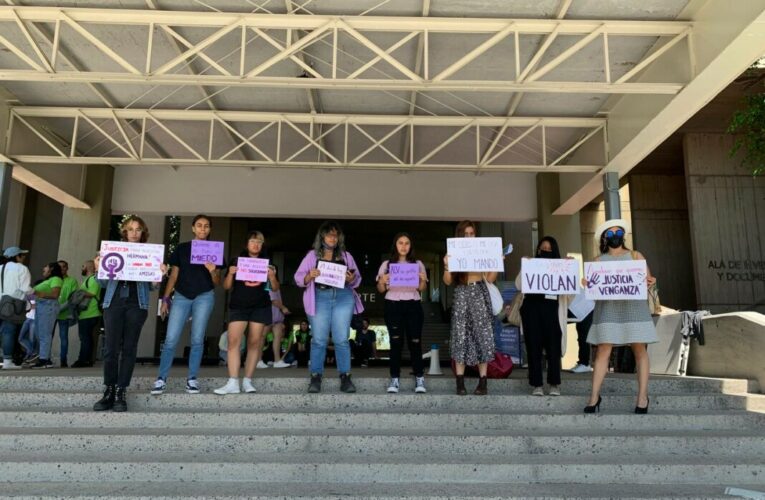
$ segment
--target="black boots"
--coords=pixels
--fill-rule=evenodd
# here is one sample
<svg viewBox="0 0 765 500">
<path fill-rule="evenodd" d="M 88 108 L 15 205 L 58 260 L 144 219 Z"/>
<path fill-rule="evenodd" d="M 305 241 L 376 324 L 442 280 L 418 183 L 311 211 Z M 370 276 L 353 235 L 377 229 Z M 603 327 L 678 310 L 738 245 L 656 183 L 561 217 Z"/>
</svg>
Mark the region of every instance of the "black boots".
<svg viewBox="0 0 765 500">
<path fill-rule="evenodd" d="M 308 393 L 317 393 L 321 392 L 322 378 L 322 374 L 311 374 L 310 383 L 308 389 Z"/>
<path fill-rule="evenodd" d="M 127 404 L 125 399 L 126 395 L 126 388 L 122 387 L 117 387 L 116 394 L 113 406 L 113 412 L 123 412 L 127 411 Z"/>
<path fill-rule="evenodd" d="M 356 388 L 352 381 L 351 382 L 351 377 L 349 373 L 345 373 L 340 375 L 341 386 L 340 387 L 341 392 L 348 393 L 356 393 Z"/>
<path fill-rule="evenodd" d="M 93 406 L 94 411 L 105 411 L 112 410 L 114 406 L 116 394 L 116 386 L 110 385 L 106 387 L 103 397 L 95 403 L 94 408 Z M 124 392 L 123 395 L 124 398 Z"/>
<path fill-rule="evenodd" d="M 456 375 L 456 394 L 459 395 L 466 395 L 467 393 L 465 386 L 464 379 L 464 375 Z"/>
<path fill-rule="evenodd" d="M 483 376 L 479 378 L 479 380 L 478 384 L 474 392 L 475 395 L 486 395 L 488 391 L 487 388 L 487 376 Z"/>
</svg>

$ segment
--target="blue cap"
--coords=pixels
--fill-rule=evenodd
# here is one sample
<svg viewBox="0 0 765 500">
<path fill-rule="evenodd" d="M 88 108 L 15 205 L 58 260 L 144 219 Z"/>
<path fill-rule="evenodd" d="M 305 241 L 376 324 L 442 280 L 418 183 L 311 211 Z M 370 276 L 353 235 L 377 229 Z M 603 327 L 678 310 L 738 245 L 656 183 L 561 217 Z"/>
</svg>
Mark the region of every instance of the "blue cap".
<svg viewBox="0 0 765 500">
<path fill-rule="evenodd" d="M 5 258 L 12 258 L 22 254 L 26 254 L 30 252 L 28 250 L 24 250 L 16 246 L 14 246 L 6 249 L 3 254 Z"/>
</svg>

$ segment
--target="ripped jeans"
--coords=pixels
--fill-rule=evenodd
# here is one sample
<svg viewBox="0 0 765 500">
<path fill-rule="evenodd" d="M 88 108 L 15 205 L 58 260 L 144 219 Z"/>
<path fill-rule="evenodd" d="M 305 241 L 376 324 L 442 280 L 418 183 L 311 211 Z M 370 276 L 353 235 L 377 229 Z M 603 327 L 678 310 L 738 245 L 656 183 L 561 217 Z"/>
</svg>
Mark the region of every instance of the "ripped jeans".
<svg viewBox="0 0 765 500">
<path fill-rule="evenodd" d="M 400 377 L 401 356 L 405 337 L 409 348 L 411 363 L 415 376 L 420 377 L 424 374 L 421 343 L 424 315 L 421 300 L 407 300 L 401 301 L 385 300 L 384 316 L 390 339 L 390 376 L 395 379 Z"/>
</svg>

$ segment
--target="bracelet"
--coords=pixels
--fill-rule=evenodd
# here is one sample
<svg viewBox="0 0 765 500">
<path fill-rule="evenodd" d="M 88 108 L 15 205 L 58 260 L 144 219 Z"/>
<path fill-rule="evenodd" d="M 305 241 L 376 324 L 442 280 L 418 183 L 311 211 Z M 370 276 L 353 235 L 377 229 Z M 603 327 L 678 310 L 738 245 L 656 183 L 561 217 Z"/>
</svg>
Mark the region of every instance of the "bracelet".
<svg viewBox="0 0 765 500">
<path fill-rule="evenodd" d="M 164 304 L 170 305 L 172 301 L 170 297 L 168 296 L 163 296 L 161 299 Z"/>
</svg>

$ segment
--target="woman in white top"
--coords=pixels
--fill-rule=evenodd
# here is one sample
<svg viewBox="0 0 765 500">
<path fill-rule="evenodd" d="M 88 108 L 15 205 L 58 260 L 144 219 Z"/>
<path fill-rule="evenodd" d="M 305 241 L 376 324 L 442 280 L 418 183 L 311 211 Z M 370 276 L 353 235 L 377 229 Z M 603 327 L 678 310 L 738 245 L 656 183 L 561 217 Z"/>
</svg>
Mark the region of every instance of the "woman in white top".
<svg viewBox="0 0 765 500">
<path fill-rule="evenodd" d="M 384 315 L 390 338 L 390 382 L 387 393 L 399 393 L 400 366 L 404 335 L 406 336 L 413 370 L 415 375 L 415 393 L 425 393 L 421 340 L 424 317 L 420 294 L 427 288 L 427 275 L 423 263 L 415 258 L 411 237 L 406 233 L 400 233 L 395 236 L 391 249 L 390 258 L 382 263 L 377 276 L 377 290 L 385 295 Z M 403 286 L 391 282 L 391 265 L 395 266 L 394 271 L 402 270 L 404 275 L 410 269 L 404 269 L 407 264 L 417 266 L 416 273 L 417 286 Z"/>
</svg>

